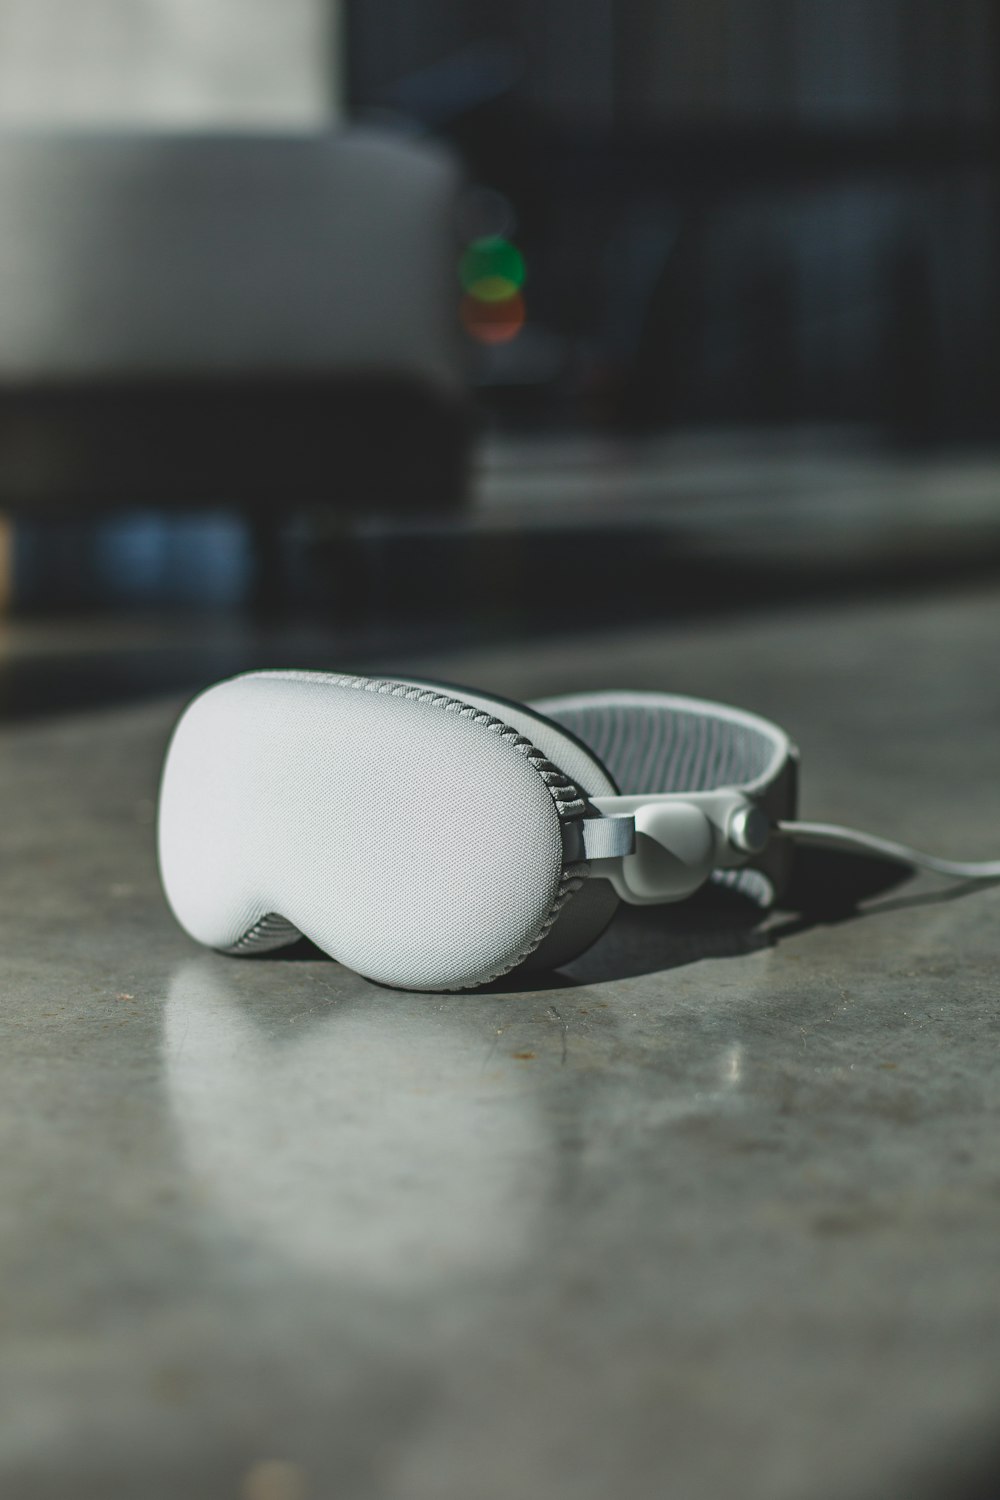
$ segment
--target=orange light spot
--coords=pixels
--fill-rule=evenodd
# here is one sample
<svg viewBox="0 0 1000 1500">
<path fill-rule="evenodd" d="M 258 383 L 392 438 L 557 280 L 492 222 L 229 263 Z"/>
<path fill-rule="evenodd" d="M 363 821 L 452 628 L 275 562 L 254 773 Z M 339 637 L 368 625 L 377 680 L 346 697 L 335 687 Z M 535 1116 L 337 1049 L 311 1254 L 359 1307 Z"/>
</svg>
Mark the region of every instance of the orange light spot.
<svg viewBox="0 0 1000 1500">
<path fill-rule="evenodd" d="M 478 341 L 485 344 L 498 344 L 508 342 L 516 336 L 524 325 L 526 313 L 523 298 L 519 292 L 514 295 L 499 301 L 484 302 L 469 294 L 463 299 L 461 306 L 462 322 L 467 332 Z"/>
</svg>

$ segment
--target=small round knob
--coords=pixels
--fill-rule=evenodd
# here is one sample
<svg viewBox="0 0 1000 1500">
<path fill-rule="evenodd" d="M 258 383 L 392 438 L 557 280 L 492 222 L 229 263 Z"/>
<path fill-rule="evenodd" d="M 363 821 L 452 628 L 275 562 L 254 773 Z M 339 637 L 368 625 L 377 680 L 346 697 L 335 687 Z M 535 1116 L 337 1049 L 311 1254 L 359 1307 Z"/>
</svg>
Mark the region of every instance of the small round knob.
<svg viewBox="0 0 1000 1500">
<path fill-rule="evenodd" d="M 741 852 L 753 855 L 763 852 L 767 844 L 771 828 L 770 821 L 760 808 L 752 804 L 748 804 L 733 813 L 728 823 L 727 834 L 730 843 Z"/>
</svg>

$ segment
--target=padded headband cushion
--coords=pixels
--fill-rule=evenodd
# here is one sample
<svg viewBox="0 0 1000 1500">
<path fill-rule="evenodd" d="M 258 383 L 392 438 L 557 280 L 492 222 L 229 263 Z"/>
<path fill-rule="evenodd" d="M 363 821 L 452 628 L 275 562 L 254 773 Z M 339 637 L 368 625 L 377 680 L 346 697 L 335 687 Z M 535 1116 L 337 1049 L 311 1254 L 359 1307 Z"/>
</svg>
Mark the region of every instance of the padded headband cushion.
<svg viewBox="0 0 1000 1500">
<path fill-rule="evenodd" d="M 408 989 L 470 988 L 506 973 L 539 948 L 580 881 L 580 867 L 564 866 L 562 824 L 585 810 L 577 785 L 517 728 L 483 708 L 430 687 L 361 678 L 291 672 L 253 674 L 222 683 L 195 700 L 177 726 L 166 761 L 160 799 L 159 850 L 164 890 L 179 921 L 199 942 L 231 952 L 261 951 L 293 941 L 300 932 L 353 969 L 379 982 Z"/>
<path fill-rule="evenodd" d="M 572 733 L 598 756 L 624 795 L 703 791 L 724 787 L 761 788 L 781 771 L 788 754 L 788 739 L 773 726 L 755 716 L 717 704 L 666 694 L 631 692 L 609 692 L 555 698 L 534 704 L 534 709 Z"/>
</svg>

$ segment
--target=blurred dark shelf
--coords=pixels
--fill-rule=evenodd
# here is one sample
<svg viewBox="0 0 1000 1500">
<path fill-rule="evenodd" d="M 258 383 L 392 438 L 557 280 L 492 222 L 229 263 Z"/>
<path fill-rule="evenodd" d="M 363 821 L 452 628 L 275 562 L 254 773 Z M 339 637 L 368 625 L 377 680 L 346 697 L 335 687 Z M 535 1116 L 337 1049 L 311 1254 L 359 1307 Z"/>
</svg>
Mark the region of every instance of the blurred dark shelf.
<svg viewBox="0 0 1000 1500">
<path fill-rule="evenodd" d="M 672 190 L 727 191 L 764 185 L 797 185 L 840 178 L 861 179 L 883 176 L 923 178 L 945 170 L 995 168 L 1000 152 L 1000 132 L 990 127 L 926 123 L 861 126 L 844 123 L 824 125 L 793 119 L 730 118 L 723 122 L 678 123 L 656 128 L 597 130 L 581 126 L 568 128 L 537 114 L 527 118 L 512 113 L 498 138 L 492 121 L 472 119 L 455 131 L 461 145 L 492 162 L 500 147 L 509 171 L 518 163 L 530 164 L 533 176 L 566 186 L 585 174 L 625 192 L 653 182 Z"/>
</svg>

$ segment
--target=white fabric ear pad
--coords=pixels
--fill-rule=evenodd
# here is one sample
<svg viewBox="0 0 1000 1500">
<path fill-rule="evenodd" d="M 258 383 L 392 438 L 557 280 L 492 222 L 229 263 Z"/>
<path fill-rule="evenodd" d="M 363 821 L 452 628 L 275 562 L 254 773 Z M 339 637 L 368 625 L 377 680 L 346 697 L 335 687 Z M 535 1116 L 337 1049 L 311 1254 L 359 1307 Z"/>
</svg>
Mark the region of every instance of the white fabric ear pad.
<svg viewBox="0 0 1000 1500">
<path fill-rule="evenodd" d="M 159 857 L 166 896 L 181 925 L 198 941 L 228 952 L 264 951 L 305 935 L 338 960 L 379 983 L 409 989 L 463 989 L 500 977 L 540 947 L 587 870 L 564 862 L 562 824 L 582 816 L 586 806 L 576 785 L 530 739 L 488 709 L 429 688 L 363 678 L 291 672 L 253 674 L 222 683 L 195 700 L 177 725 L 164 768 L 159 811 Z"/>
<path fill-rule="evenodd" d="M 450 693 L 502 719 L 526 737 L 588 797 L 617 794 L 619 789 L 609 771 L 592 749 L 567 726 L 558 724 L 534 707 L 461 686 L 436 682 L 417 684 Z M 607 928 L 621 903 L 614 889 L 606 879 L 586 879 L 563 906 L 544 939 L 518 966 L 526 972 L 542 972 L 560 967 L 588 949 Z"/>
</svg>

